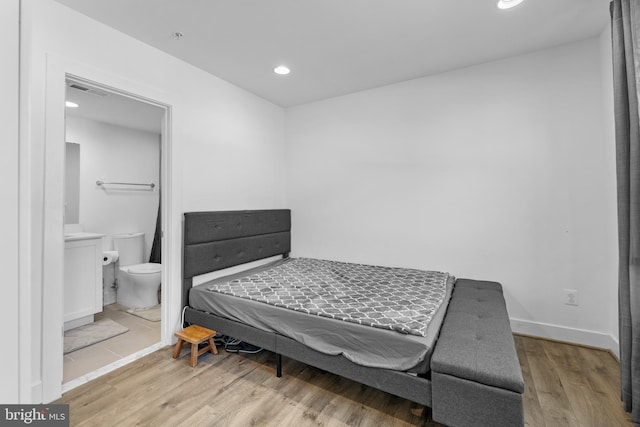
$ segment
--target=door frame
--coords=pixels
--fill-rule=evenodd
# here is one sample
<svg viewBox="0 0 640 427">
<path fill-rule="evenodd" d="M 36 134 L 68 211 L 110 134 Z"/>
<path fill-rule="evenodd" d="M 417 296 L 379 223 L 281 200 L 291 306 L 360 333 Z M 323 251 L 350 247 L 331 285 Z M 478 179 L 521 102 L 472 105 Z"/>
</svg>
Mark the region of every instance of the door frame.
<svg viewBox="0 0 640 427">
<path fill-rule="evenodd" d="M 172 249 L 176 247 L 174 240 L 179 238 L 179 206 L 173 190 L 176 163 L 172 155 L 172 103 L 169 96 L 158 90 L 83 64 L 47 53 L 46 64 L 46 95 L 44 117 L 44 178 L 42 268 L 42 330 L 41 343 L 42 403 L 48 403 L 61 397 L 63 376 L 64 228 L 64 174 L 65 112 L 66 83 L 68 79 L 154 105 L 165 110 L 161 135 L 161 215 L 163 267 L 162 276 L 163 289 L 162 296 L 161 345 L 171 345 L 173 329 L 179 321 L 179 314 L 172 308 L 180 306 L 180 288 L 173 283 L 172 278 L 180 269 L 180 252 Z"/>
</svg>

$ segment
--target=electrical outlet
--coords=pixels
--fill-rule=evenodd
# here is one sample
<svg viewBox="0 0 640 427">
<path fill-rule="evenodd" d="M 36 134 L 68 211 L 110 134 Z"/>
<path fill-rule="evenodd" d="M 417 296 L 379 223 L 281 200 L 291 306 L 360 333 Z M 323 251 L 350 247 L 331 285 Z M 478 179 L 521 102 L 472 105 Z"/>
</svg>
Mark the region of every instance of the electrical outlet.
<svg viewBox="0 0 640 427">
<path fill-rule="evenodd" d="M 578 291 L 574 289 L 564 289 L 564 304 L 567 305 L 572 305 L 577 306 L 579 305 L 578 298 Z"/>
</svg>

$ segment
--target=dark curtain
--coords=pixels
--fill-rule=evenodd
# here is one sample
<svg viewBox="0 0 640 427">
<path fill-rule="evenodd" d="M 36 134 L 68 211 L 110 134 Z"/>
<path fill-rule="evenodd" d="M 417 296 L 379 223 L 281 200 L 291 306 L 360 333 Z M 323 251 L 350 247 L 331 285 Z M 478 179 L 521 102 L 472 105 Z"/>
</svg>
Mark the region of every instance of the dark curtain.
<svg viewBox="0 0 640 427">
<path fill-rule="evenodd" d="M 631 412 L 633 421 L 636 425 L 640 424 L 640 121 L 638 113 L 638 75 L 640 56 L 640 0 L 614 0 L 611 4 L 614 89 L 618 214 L 619 253 L 619 327 L 621 378 L 621 395 L 626 411 Z"/>
<path fill-rule="evenodd" d="M 158 212 L 154 237 L 149 262 L 152 263 L 161 263 L 161 203 L 159 202 Z"/>
</svg>

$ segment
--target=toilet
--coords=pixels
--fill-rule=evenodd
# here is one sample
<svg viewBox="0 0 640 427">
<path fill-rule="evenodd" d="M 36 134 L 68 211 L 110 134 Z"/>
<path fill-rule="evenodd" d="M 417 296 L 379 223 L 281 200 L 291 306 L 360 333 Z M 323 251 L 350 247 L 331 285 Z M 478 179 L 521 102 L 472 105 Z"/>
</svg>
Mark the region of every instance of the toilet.
<svg viewBox="0 0 640 427">
<path fill-rule="evenodd" d="M 113 243 L 114 249 L 118 254 L 118 260 L 116 266 L 117 291 L 116 298 L 118 304 L 131 308 L 145 308 L 154 306 L 158 304 L 158 290 L 160 286 L 162 266 L 157 263 L 144 263 L 144 249 L 145 237 L 144 233 L 113 235 Z"/>
</svg>

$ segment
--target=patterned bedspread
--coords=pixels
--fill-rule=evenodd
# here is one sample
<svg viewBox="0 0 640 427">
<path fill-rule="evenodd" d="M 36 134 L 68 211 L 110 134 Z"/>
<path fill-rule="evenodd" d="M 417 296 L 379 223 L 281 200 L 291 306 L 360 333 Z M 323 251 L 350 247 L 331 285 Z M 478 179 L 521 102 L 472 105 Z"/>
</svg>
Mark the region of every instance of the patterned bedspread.
<svg viewBox="0 0 640 427">
<path fill-rule="evenodd" d="M 218 292 L 307 313 L 418 336 L 425 336 L 429 322 L 445 298 L 448 273 L 399 268 L 392 268 L 305 258 L 294 258 L 282 264 L 255 274 L 228 282 L 223 282 L 207 286 L 208 290 Z"/>
</svg>

